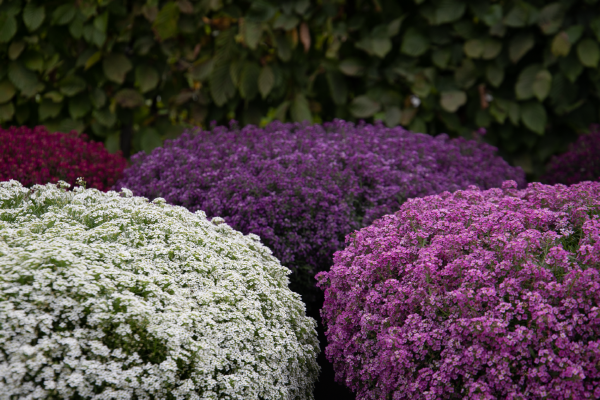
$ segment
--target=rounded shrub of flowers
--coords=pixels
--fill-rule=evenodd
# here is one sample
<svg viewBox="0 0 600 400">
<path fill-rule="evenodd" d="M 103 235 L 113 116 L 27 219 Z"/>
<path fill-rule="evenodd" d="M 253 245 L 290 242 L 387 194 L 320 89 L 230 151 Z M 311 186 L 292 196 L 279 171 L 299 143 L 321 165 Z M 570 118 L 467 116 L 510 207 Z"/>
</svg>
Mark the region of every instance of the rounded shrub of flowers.
<svg viewBox="0 0 600 400">
<path fill-rule="evenodd" d="M 319 285 L 325 292 L 325 302 L 322 312 L 328 340 L 326 355 L 334 364 L 337 379 L 356 391 L 359 399 L 600 399 L 600 182 L 585 182 L 573 186 L 533 184 L 520 191 L 514 181 L 507 181 L 502 187 L 483 191 L 476 188 L 409 200 L 398 211 L 347 237 L 347 248 L 335 254 L 335 262 L 331 271 L 318 274 Z"/>
<path fill-rule="evenodd" d="M 16 180 L 29 187 L 35 184 L 56 183 L 61 180 L 74 184 L 77 178 L 83 177 L 89 186 L 104 191 L 109 190 L 121 176 L 127 162 L 120 154 L 111 154 L 107 151 L 102 143 L 93 142 L 88 139 L 86 135 L 81 135 L 74 131 L 67 133 L 52 133 L 42 126 L 38 126 L 34 128 L 20 127 L 0 128 L 0 181 Z"/>
<path fill-rule="evenodd" d="M 159 197 L 151 202 L 124 189 L 120 193 L 79 187 L 67 191 L 65 182 L 26 188 L 16 181 L 0 182 L 0 385 L 3 398 L 160 399 L 312 399 L 313 384 L 318 374 L 316 359 L 318 348 L 314 320 L 305 316 L 305 308 L 298 295 L 288 289 L 288 272 L 255 235 L 245 235 L 232 229 L 219 218 L 208 220 L 203 212 L 192 213 L 181 207 L 168 205 Z"/>
<path fill-rule="evenodd" d="M 476 185 L 485 188 L 499 186 L 504 179 L 514 179 L 524 184 L 523 171 L 510 166 L 496 155 L 492 146 L 462 139 L 449 139 L 445 134 L 435 137 L 409 132 L 400 127 L 387 129 L 384 125 L 355 124 L 338 120 L 320 125 L 274 122 L 262 129 L 254 126 L 238 129 L 234 120 L 230 126 L 190 131 L 148 154 L 140 153 L 132 157 L 131 164 L 116 187 L 126 186 L 136 194 L 151 198 L 162 197 L 170 203 L 184 206 L 191 210 L 203 210 L 210 216 L 221 215 L 234 229 L 259 235 L 284 265 L 293 269 L 292 283 L 294 288 L 305 295 L 314 285 L 314 272 L 329 269 L 333 253 L 343 247 L 345 235 L 398 208 L 406 199 Z"/>
<path fill-rule="evenodd" d="M 547 170 L 541 181 L 552 184 L 560 183 L 565 184 L 572 184 L 584 181 L 596 181 L 600 180 L 600 124 L 595 124 L 590 127 L 590 133 L 582 135 L 572 144 L 567 152 L 558 156 L 553 157 L 547 167 Z"/>
</svg>

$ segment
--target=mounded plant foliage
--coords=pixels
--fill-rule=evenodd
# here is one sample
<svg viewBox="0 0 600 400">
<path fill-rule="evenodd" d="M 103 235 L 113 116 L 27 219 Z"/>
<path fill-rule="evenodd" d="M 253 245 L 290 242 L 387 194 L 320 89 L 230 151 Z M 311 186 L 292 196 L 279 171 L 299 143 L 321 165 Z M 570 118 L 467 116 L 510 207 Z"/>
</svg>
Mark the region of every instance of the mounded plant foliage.
<svg viewBox="0 0 600 400">
<path fill-rule="evenodd" d="M 0 181 L 17 180 L 27 187 L 35 184 L 56 183 L 60 180 L 74 184 L 80 176 L 84 179 L 88 187 L 94 188 L 105 191 L 110 189 L 121 176 L 128 162 L 119 154 L 110 154 L 101 143 L 89 141 L 87 135 L 79 134 L 75 131 L 67 133 L 51 133 L 42 125 L 31 129 L 26 127 L 12 127 L 5 129 L 0 128 Z"/>
<path fill-rule="evenodd" d="M 127 190 L 106 193 L 80 187 L 67 191 L 65 182 L 27 189 L 16 181 L 0 182 L 0 379 L 4 398 L 223 399 L 312 399 L 313 383 L 319 373 L 315 358 L 318 352 L 314 320 L 305 317 L 305 309 L 298 296 L 288 289 L 288 272 L 254 234 L 245 236 L 229 227 L 219 217 L 208 221 L 203 212 L 192 213 L 183 208 L 167 205 L 161 198 L 149 203 L 147 199 L 135 197 Z"/>
<path fill-rule="evenodd" d="M 210 216 L 222 216 L 234 229 L 259 235 L 284 265 L 293 268 L 292 287 L 306 296 L 314 285 L 313 274 L 330 267 L 333 252 L 343 247 L 345 235 L 388 213 L 395 212 L 406 199 L 463 188 L 474 184 L 484 188 L 500 186 L 504 179 L 515 179 L 524 184 L 523 171 L 510 166 L 495 154 L 495 148 L 486 144 L 462 139 L 450 139 L 443 134 L 435 138 L 428 135 L 409 132 L 402 128 L 388 128 L 380 124 L 355 124 L 338 120 L 320 125 L 273 122 L 263 129 L 251 126 L 238 129 L 234 120 L 230 127 L 213 127 L 212 131 L 199 129 L 190 131 L 148 154 L 140 153 L 132 157 L 131 164 L 116 187 L 128 187 L 136 194 L 151 198 L 162 197 L 169 203 L 184 206 L 192 211 L 203 210 Z"/>
<path fill-rule="evenodd" d="M 546 169 L 546 174 L 542 177 L 542 181 L 553 184 L 557 183 L 572 184 L 588 180 L 591 181 L 600 180 L 600 124 L 595 124 L 590 127 L 590 132 L 579 137 L 576 142 L 572 144 L 566 153 L 553 157 Z"/>
<path fill-rule="evenodd" d="M 346 249 L 336 253 L 333 269 L 317 276 L 326 295 L 322 314 L 328 337 L 327 357 L 334 363 L 338 380 L 345 383 L 363 399 L 497 399 L 591 399 L 600 397 L 600 182 L 586 182 L 571 186 L 531 184 L 524 190 L 517 190 L 514 182 L 507 181 L 501 189 L 459 191 L 407 201 L 397 213 L 383 217 L 370 226 L 348 236 Z"/>
</svg>

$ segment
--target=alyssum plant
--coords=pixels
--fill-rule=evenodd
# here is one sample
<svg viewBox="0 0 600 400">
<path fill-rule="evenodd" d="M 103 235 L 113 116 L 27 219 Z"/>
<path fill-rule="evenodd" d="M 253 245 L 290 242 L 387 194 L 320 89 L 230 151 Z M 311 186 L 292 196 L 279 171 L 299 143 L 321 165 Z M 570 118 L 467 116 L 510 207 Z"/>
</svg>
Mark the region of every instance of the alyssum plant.
<svg viewBox="0 0 600 400">
<path fill-rule="evenodd" d="M 79 187 L 67 192 L 65 182 L 25 188 L 16 181 L 0 182 L 0 385 L 2 398 L 159 399 L 312 399 L 313 384 L 318 374 L 316 359 L 318 348 L 314 320 L 307 318 L 299 296 L 288 289 L 288 272 L 254 234 L 245 236 L 229 227 L 221 218 L 206 219 L 205 214 L 165 204 L 165 200 L 135 197 L 127 190 L 105 192 Z"/>
</svg>

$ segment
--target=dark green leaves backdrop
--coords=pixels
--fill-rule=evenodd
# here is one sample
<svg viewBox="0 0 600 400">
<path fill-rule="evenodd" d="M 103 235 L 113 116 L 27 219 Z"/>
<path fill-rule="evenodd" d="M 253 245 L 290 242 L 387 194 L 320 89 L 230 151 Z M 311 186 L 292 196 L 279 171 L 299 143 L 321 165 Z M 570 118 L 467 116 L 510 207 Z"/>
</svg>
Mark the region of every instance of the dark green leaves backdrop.
<svg viewBox="0 0 600 400">
<path fill-rule="evenodd" d="M 213 119 L 222 124 L 233 117 L 243 123 L 264 124 L 274 119 L 319 122 L 336 118 L 382 120 L 389 126 L 402 125 L 419 132 L 470 137 L 480 127 L 487 128 L 486 140 L 499 147 L 506 159 L 524 167 L 531 177 L 539 176 L 548 157 L 562 150 L 592 123 L 600 121 L 600 2 L 596 0 L 523 1 L 445 0 L 279 0 L 177 0 L 76 0 L 34 1 L 0 0 L 0 120 L 3 126 L 46 124 L 51 130 L 81 130 L 104 142 L 111 151 L 121 148 L 126 155 L 139 150 L 149 151 L 190 125 L 208 126 Z"/>
</svg>

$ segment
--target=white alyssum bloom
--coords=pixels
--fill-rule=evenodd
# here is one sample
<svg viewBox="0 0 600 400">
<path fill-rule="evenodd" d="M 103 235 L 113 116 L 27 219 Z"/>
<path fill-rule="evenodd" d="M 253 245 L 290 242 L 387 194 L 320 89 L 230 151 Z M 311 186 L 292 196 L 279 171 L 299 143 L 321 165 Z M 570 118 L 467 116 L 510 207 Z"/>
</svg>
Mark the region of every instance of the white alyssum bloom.
<svg viewBox="0 0 600 400">
<path fill-rule="evenodd" d="M 104 193 L 79 187 L 67 192 L 65 183 L 25 188 L 16 181 L 0 182 L 0 399 L 313 399 L 312 391 L 319 369 L 315 359 L 319 351 L 314 321 L 306 316 L 301 297 L 288 289 L 288 272 L 254 234 L 245 236 L 218 220 L 208 221 L 203 212 L 191 213 L 184 208 L 167 205 L 161 198 L 149 203 L 145 198 L 132 196 L 130 191 Z"/>
</svg>

